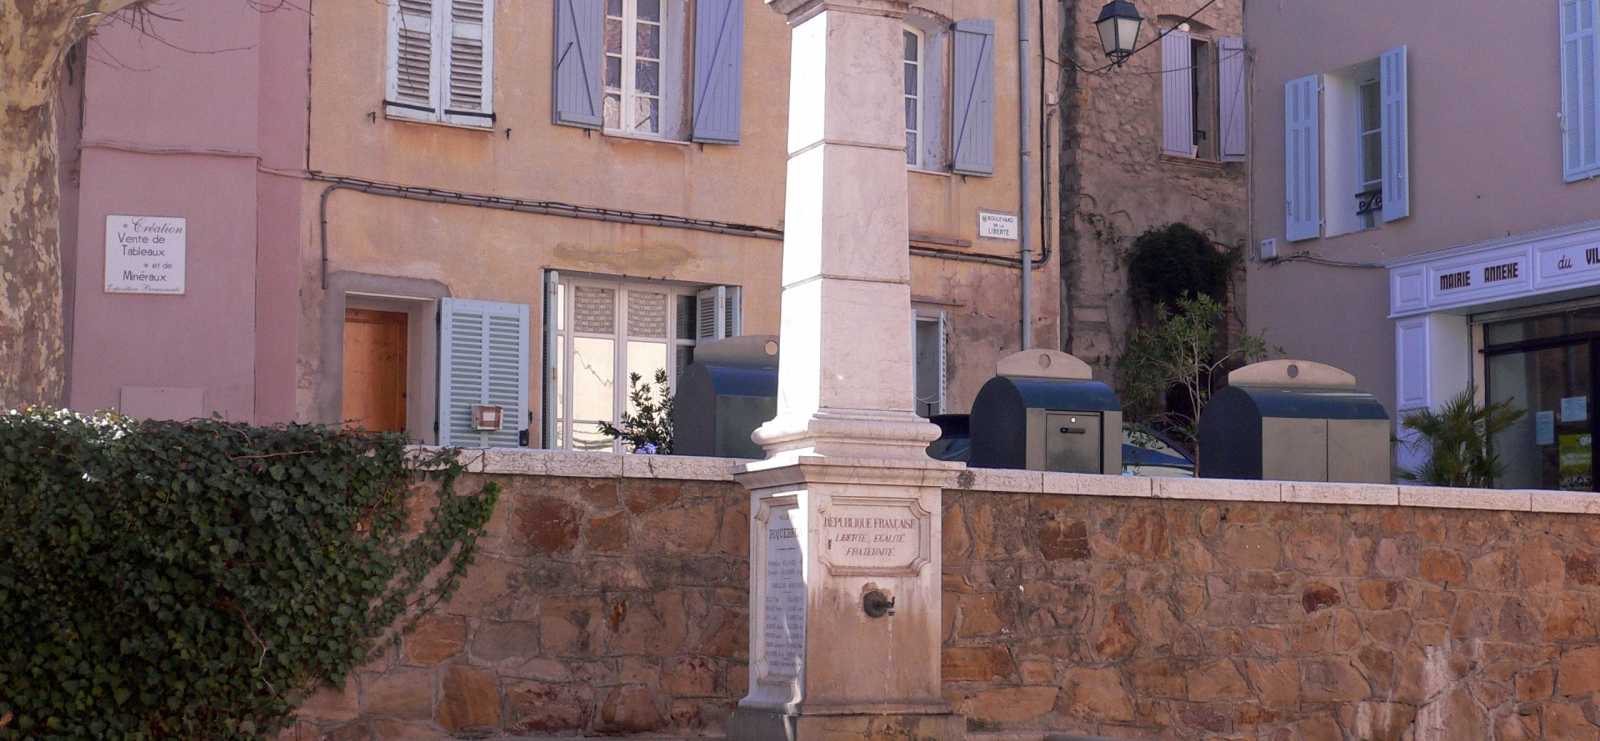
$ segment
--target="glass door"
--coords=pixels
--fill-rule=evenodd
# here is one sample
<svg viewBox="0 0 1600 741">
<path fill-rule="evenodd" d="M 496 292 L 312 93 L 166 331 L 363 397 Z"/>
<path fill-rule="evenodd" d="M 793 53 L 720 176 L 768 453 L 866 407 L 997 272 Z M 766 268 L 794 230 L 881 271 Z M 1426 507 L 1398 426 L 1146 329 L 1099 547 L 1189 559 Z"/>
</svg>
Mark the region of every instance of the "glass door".
<svg viewBox="0 0 1600 741">
<path fill-rule="evenodd" d="M 1597 392 L 1597 354 L 1600 350 L 1600 309 L 1592 307 L 1525 319 L 1485 325 L 1486 391 L 1489 402 L 1509 401 L 1513 408 L 1525 411 L 1513 426 L 1495 437 L 1491 446 L 1505 468 L 1494 484 L 1499 488 L 1526 488 L 1575 491 L 1595 491 L 1594 409 Z"/>
</svg>

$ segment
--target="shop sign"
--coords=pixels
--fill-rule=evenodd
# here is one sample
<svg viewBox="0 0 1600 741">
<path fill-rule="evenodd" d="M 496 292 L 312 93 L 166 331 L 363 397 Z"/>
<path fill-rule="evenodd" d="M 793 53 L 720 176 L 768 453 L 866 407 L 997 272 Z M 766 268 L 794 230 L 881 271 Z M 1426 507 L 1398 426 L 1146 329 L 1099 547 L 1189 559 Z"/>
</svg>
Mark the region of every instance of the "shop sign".
<svg viewBox="0 0 1600 741">
<path fill-rule="evenodd" d="M 106 242 L 105 290 L 109 293 L 125 293 L 181 295 L 185 293 L 186 237 L 186 218 L 111 215 L 107 217 Z"/>
<path fill-rule="evenodd" d="M 1443 310 L 1471 308 L 1553 292 L 1600 285 L 1600 224 L 1588 224 L 1408 257 L 1391 261 L 1391 316 L 1395 318 Z"/>
</svg>

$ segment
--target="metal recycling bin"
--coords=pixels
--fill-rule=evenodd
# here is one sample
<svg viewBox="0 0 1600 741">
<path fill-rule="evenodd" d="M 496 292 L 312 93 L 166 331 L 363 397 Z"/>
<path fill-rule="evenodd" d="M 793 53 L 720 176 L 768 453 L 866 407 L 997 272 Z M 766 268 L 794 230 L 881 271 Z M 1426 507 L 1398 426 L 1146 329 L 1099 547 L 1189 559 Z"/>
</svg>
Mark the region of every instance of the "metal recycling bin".
<svg viewBox="0 0 1600 741">
<path fill-rule="evenodd" d="M 1357 389 L 1354 376 L 1331 366 L 1299 360 L 1274 360 L 1241 368 L 1229 374 L 1229 386 L 1217 392 L 1199 416 L 1199 477 L 1266 480 L 1386 483 L 1393 481 L 1389 416 L 1374 396 Z"/>
<path fill-rule="evenodd" d="M 765 457 L 765 451 L 750 439 L 754 431 L 775 416 L 778 379 L 778 344 L 776 336 L 752 335 L 706 343 L 695 347 L 694 361 L 679 375 L 672 414 L 674 455 L 759 459 Z"/>
<path fill-rule="evenodd" d="M 973 467 L 1121 474 L 1122 468 L 1122 415 L 1120 403 L 1110 387 L 1093 379 L 1088 365 L 1071 355 L 1047 350 L 1029 350 L 1004 358 L 997 367 L 998 375 L 983 385 L 974 402 L 970 419 L 971 454 L 968 464 Z"/>
</svg>

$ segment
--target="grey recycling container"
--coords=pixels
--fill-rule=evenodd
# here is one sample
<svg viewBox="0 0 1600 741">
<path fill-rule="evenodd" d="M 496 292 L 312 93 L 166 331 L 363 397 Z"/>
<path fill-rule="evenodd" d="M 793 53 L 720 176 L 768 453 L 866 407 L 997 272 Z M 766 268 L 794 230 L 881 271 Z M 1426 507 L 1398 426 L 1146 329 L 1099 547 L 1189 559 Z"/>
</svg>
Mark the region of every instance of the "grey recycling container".
<svg viewBox="0 0 1600 741">
<path fill-rule="evenodd" d="M 694 348 L 694 360 L 679 376 L 672 415 L 674 455 L 705 456 L 756 459 L 765 458 L 765 451 L 751 440 L 751 433 L 775 416 L 778 379 L 778 342 L 774 335 L 752 335 L 704 343 Z"/>
<path fill-rule="evenodd" d="M 1120 474 L 1122 469 L 1122 415 L 1120 403 L 1110 386 L 1093 380 L 1088 364 L 1068 354 L 1046 350 L 1028 350 L 1001 359 L 995 376 L 980 389 L 972 408 L 969 424 L 971 449 L 969 465 L 973 467 Z"/>
<path fill-rule="evenodd" d="M 1229 373 L 1229 386 L 1216 393 L 1200 415 L 1198 437 L 1199 477 L 1263 480 L 1387 483 L 1392 481 L 1389 415 L 1375 397 L 1356 388 L 1355 377 L 1337 368 L 1307 361 L 1275 360 L 1249 366 Z"/>
</svg>

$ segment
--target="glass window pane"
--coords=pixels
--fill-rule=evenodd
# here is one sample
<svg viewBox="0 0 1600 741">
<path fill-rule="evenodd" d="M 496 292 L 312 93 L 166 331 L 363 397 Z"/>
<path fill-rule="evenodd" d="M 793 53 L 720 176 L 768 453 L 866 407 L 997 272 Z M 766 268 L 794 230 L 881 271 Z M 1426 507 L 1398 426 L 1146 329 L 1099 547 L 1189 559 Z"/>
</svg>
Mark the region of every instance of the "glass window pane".
<svg viewBox="0 0 1600 741">
<path fill-rule="evenodd" d="M 628 335 L 638 337 L 667 338 L 667 294 L 656 292 L 630 290 L 627 295 L 628 307 Z"/>
<path fill-rule="evenodd" d="M 917 150 L 917 135 L 911 132 L 907 132 L 906 137 L 907 139 L 906 150 L 907 161 L 908 165 L 915 165 L 918 163 Z"/>
<path fill-rule="evenodd" d="M 609 437 L 600 432 L 597 422 L 575 422 L 572 427 L 572 450 L 596 452 L 614 452 L 616 443 Z"/>
<path fill-rule="evenodd" d="M 581 285 L 574 288 L 574 327 L 577 332 L 604 334 L 615 334 L 615 290 L 610 288 L 601 288 Z"/>
<path fill-rule="evenodd" d="M 637 18 L 642 21 L 659 22 L 661 19 L 661 13 L 660 0 L 638 0 L 637 7 Z"/>
<path fill-rule="evenodd" d="M 640 132 L 659 133 L 659 99 L 640 97 L 635 99 L 636 105 L 635 117 L 637 122 L 635 130 Z"/>
<path fill-rule="evenodd" d="M 572 414 L 574 419 L 612 421 L 614 413 L 614 395 L 615 341 L 610 339 L 577 337 L 573 339 L 573 361 L 572 365 L 573 409 Z"/>
<path fill-rule="evenodd" d="M 1381 107 L 1380 86 L 1376 83 L 1369 83 L 1362 86 L 1360 90 L 1361 125 L 1363 131 L 1373 131 L 1381 128 Z"/>
<path fill-rule="evenodd" d="M 635 91 L 642 94 L 659 95 L 659 63 L 651 61 L 637 61 L 636 66 Z"/>
<path fill-rule="evenodd" d="M 637 373 L 644 384 L 653 384 L 656 371 L 667 369 L 667 348 L 666 343 L 630 341 L 627 345 L 627 366 L 630 382 L 630 392 L 632 374 Z M 629 412 L 638 410 L 629 400 Z"/>
<path fill-rule="evenodd" d="M 919 39 L 917 35 L 909 31 L 903 31 L 904 43 L 904 60 L 915 62 L 919 59 L 918 48 L 918 43 Z"/>
<path fill-rule="evenodd" d="M 1382 176 L 1382 158 L 1381 133 L 1368 133 L 1361 136 L 1361 178 L 1364 184 L 1377 183 L 1381 184 Z"/>
<path fill-rule="evenodd" d="M 623 0 L 607 0 L 607 15 L 619 17 L 623 16 Z"/>
<path fill-rule="evenodd" d="M 620 57 L 607 55 L 605 59 L 604 84 L 608 89 L 616 90 L 620 90 L 622 83 L 622 61 Z"/>
<path fill-rule="evenodd" d="M 556 313 L 558 330 L 565 330 L 566 326 L 565 319 L 566 299 L 566 285 L 558 282 L 557 287 Z"/>
<path fill-rule="evenodd" d="M 659 25 L 643 23 L 637 25 L 636 40 L 636 55 L 641 58 L 658 59 L 660 55 L 660 37 L 661 29 Z"/>
<path fill-rule="evenodd" d="M 907 62 L 904 66 L 904 91 L 906 96 L 914 96 L 918 95 L 918 64 Z"/>
<path fill-rule="evenodd" d="M 606 129 L 621 129 L 620 119 L 621 105 L 620 96 L 613 94 L 608 94 L 603 101 L 603 124 Z"/>
<path fill-rule="evenodd" d="M 1525 410 L 1525 414 L 1493 440 L 1493 450 L 1506 471 L 1494 483 L 1501 488 L 1536 488 L 1581 491 L 1592 490 L 1592 427 L 1588 408 L 1591 382 L 1588 344 L 1584 343 L 1528 352 L 1488 357 L 1488 395 L 1490 402 L 1509 401 L 1514 409 Z"/>
<path fill-rule="evenodd" d="M 608 54 L 622 54 L 622 23 L 620 19 L 609 18 L 605 20 L 603 46 L 604 52 Z"/>
<path fill-rule="evenodd" d="M 914 98 L 905 98 L 905 127 L 909 130 L 913 131 L 918 130 L 918 101 Z"/>
<path fill-rule="evenodd" d="M 677 299 L 676 317 L 677 339 L 692 340 L 696 338 L 695 326 L 697 301 L 694 295 L 679 295 Z"/>
<path fill-rule="evenodd" d="M 565 364 L 566 352 L 565 337 L 558 335 L 556 339 L 556 355 L 558 361 L 553 374 L 555 405 L 554 415 L 558 421 L 565 421 Z"/>
</svg>

